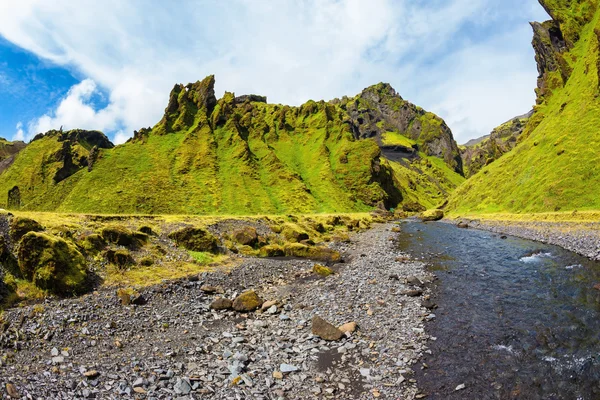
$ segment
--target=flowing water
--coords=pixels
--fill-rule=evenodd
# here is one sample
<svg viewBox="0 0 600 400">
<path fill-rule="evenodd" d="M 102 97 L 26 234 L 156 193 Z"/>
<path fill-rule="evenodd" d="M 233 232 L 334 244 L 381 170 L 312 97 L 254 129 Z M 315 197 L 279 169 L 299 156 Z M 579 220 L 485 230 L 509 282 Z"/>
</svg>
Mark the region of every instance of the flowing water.
<svg viewBox="0 0 600 400">
<path fill-rule="evenodd" d="M 402 250 L 425 261 L 438 278 L 433 299 L 438 305 L 433 322 L 426 323 L 428 332 L 438 339 L 429 343 L 432 354 L 425 357 L 426 368 L 418 369 L 417 378 L 428 399 L 600 399 L 600 291 L 593 286 L 600 282 L 600 264 L 558 247 L 512 237 L 504 239 L 492 233 L 469 229 L 460 229 L 451 224 L 405 221 L 399 244 Z M 454 390 L 461 384 L 465 385 L 464 390 Z"/>
</svg>

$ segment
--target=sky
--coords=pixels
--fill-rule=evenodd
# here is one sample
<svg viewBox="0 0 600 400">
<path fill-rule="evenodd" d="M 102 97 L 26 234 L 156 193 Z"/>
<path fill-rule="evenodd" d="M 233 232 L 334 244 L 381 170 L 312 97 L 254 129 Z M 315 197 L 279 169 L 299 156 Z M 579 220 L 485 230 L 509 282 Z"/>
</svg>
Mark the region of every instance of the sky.
<svg viewBox="0 0 600 400">
<path fill-rule="evenodd" d="M 527 113 L 534 104 L 537 73 L 531 41 L 532 33 L 529 22 L 550 19 L 536 0 L 230 0 L 226 1 L 206 0 L 167 2 L 159 0 L 52 0 L 0 0 L 0 137 L 27 141 L 38 133 L 53 129 L 96 129 L 105 132 L 117 144 L 125 142 L 138 128 L 153 126 L 162 116 L 173 84 L 193 82 L 215 74 L 217 98 L 226 91 L 266 95 L 271 103 L 299 105 L 310 99 L 316 100 L 357 95 L 363 88 L 379 82 L 389 82 L 402 97 L 444 118 L 459 143 L 487 134 L 495 127 L 517 115 Z"/>
</svg>

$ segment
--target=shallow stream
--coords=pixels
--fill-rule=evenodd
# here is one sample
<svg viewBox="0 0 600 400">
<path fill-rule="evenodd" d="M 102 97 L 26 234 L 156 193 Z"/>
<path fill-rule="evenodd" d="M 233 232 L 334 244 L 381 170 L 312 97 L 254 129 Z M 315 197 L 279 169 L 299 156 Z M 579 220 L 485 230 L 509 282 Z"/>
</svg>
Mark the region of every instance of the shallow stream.
<svg viewBox="0 0 600 400">
<path fill-rule="evenodd" d="M 432 353 L 423 360 L 427 367 L 419 370 L 417 377 L 420 386 L 430 399 L 600 399 L 600 291 L 593 286 L 600 282 L 600 264 L 558 247 L 512 237 L 504 238 L 492 233 L 470 229 L 460 229 L 451 224 L 407 221 L 403 223 L 399 244 L 402 250 L 425 261 L 439 278 L 433 300 L 439 307 L 433 311 L 437 317 L 426 325 L 428 332 L 438 339 L 429 343 Z M 455 390 L 461 384 L 465 389 Z"/>
</svg>

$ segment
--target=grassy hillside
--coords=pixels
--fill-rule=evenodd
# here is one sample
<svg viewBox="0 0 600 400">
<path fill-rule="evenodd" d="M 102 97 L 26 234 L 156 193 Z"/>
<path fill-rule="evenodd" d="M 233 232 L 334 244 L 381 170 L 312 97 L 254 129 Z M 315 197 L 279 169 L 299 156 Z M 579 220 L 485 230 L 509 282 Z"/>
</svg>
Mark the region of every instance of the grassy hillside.
<svg viewBox="0 0 600 400">
<path fill-rule="evenodd" d="M 524 132 L 521 142 L 514 150 L 483 169 L 459 188 L 451 197 L 449 207 L 454 213 L 537 212 L 600 209 L 600 137 L 597 130 L 600 125 L 599 79 L 600 73 L 600 13 L 592 1 L 563 2 L 548 1 L 544 4 L 556 20 L 553 26 L 564 31 L 565 43 L 559 47 L 553 59 L 566 61 L 564 68 L 551 68 L 551 63 L 540 63 L 549 58 L 550 51 L 542 57 L 538 50 L 542 45 L 537 41 L 538 61 L 543 67 L 540 88 L 551 88 L 540 96 L 538 105 Z M 565 78 L 564 86 L 559 81 Z M 555 37 L 563 36 L 555 33 Z"/>
<path fill-rule="evenodd" d="M 385 85 L 375 85 L 356 97 L 328 102 L 310 101 L 298 107 L 269 104 L 260 96 L 236 96 L 228 92 L 218 101 L 214 95 L 214 76 L 187 86 L 176 85 L 171 94 L 163 119 L 152 128 L 140 129 L 128 143 L 114 148 L 106 143 L 93 149 L 81 134 L 52 132 L 36 139 L 17 156 L 13 165 L 0 176 L 0 194 L 19 186 L 22 210 L 99 213 L 178 214 L 228 214 L 233 215 L 265 213 L 354 212 L 368 211 L 378 204 L 393 208 L 408 202 L 427 207 L 443 202 L 448 194 L 463 179 L 451 151 L 456 145 L 442 120 L 404 101 Z M 390 161 L 382 156 L 380 136 L 360 137 L 367 129 L 366 119 L 381 126 L 384 117 L 401 114 L 409 121 L 433 120 L 435 124 L 411 123 L 411 132 L 400 131 L 390 122 L 385 131 L 417 146 L 418 151 L 408 160 Z M 64 152 L 71 152 L 73 161 L 70 168 L 65 167 Z M 448 162 L 434 156 L 433 149 L 446 158 Z M 399 105 L 394 111 L 384 103 Z M 71 137 L 65 145 L 64 135 Z"/>
</svg>

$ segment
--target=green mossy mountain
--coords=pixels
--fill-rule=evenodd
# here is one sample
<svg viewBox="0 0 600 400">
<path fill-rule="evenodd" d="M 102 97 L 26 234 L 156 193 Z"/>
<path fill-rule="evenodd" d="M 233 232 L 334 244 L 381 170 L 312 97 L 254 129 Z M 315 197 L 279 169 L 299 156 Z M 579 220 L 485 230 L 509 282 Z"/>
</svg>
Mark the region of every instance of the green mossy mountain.
<svg viewBox="0 0 600 400">
<path fill-rule="evenodd" d="M 442 203 L 450 192 L 463 181 L 460 153 L 450 131 L 442 119 L 404 100 L 387 84 L 373 85 L 356 96 L 328 101 L 310 101 L 298 107 L 266 103 L 266 97 L 254 95 L 238 96 L 227 92 L 218 100 L 214 92 L 215 77 L 210 76 L 193 84 L 173 86 L 164 116 L 154 127 L 141 129 L 125 144 L 115 147 L 99 132 L 80 131 L 52 131 L 38 137 L 16 156 L 12 165 L 0 174 L 0 191 L 6 199 L 7 208 L 30 210 L 91 213 L 183 214 L 244 214 L 302 212 L 350 212 L 367 211 L 376 206 L 391 208 L 406 204 L 426 209 Z"/>
<path fill-rule="evenodd" d="M 477 173 L 483 167 L 490 164 L 499 158 L 504 154 L 512 150 L 517 144 L 519 139 L 525 128 L 527 123 L 533 112 L 516 117 L 494 129 L 490 134 L 478 139 L 471 140 L 461 147 L 461 154 L 465 177 L 469 178 Z"/>
<path fill-rule="evenodd" d="M 448 209 L 457 214 L 501 212 L 537 212 L 600 209 L 600 136 L 598 132 L 600 121 L 600 12 L 596 1 L 586 0 L 572 1 L 542 0 L 542 4 L 554 20 L 541 24 L 533 23 L 534 37 L 533 41 L 539 73 L 538 86 L 538 103 L 521 136 L 519 144 L 511 151 L 493 163 L 483 168 L 455 191 L 449 201 Z"/>
</svg>

